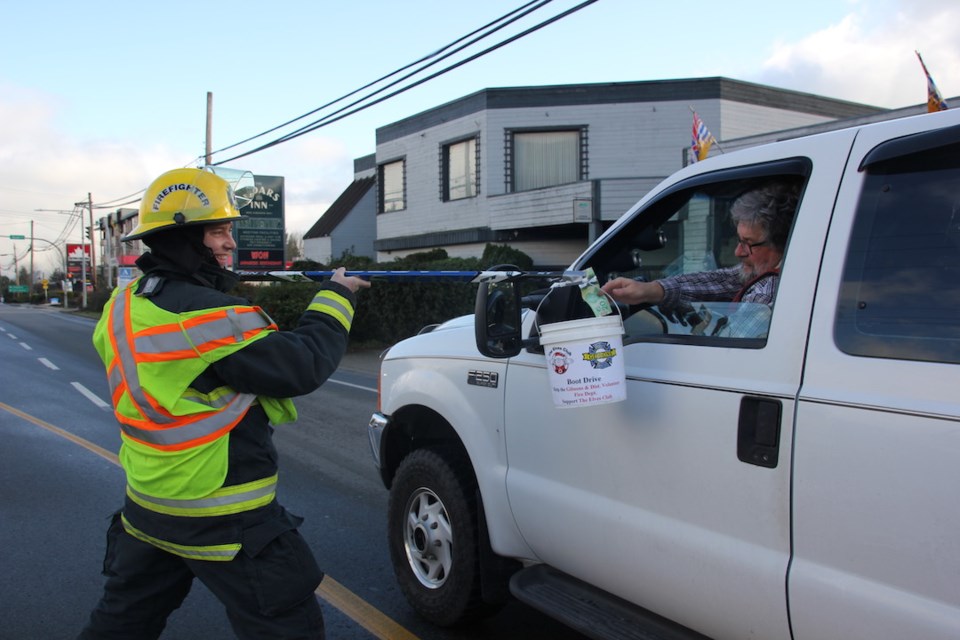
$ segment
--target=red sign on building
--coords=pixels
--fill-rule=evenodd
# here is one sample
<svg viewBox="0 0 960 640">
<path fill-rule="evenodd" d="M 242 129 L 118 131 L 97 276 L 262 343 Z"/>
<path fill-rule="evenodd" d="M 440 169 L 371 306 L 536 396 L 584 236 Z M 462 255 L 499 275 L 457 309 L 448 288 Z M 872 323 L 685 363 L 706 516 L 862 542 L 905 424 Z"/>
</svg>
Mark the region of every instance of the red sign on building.
<svg viewBox="0 0 960 640">
<path fill-rule="evenodd" d="M 88 244 L 71 244 L 66 244 L 67 256 L 67 270 L 68 276 L 77 280 L 81 279 L 84 267 L 84 260 L 86 263 L 87 278 L 91 278 L 91 264 L 90 260 L 91 254 L 91 246 Z"/>
</svg>

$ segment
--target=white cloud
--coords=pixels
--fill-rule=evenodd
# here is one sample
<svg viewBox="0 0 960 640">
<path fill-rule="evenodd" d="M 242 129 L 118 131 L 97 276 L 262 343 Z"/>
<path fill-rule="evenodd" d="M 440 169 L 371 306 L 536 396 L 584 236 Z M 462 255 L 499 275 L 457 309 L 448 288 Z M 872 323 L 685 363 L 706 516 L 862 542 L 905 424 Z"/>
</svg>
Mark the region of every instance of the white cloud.
<svg viewBox="0 0 960 640">
<path fill-rule="evenodd" d="M 923 103 L 926 99 L 926 82 L 914 52 L 919 49 L 944 98 L 960 94 L 960 41 L 956 37 L 956 28 L 960 21 L 960 4 L 953 0 L 907 0 L 891 2 L 865 2 L 856 4 L 853 11 L 840 21 L 792 43 L 778 42 L 765 63 L 757 81 L 813 93 L 890 108 Z"/>
<path fill-rule="evenodd" d="M 34 236 L 48 242 L 58 241 L 71 229 L 68 241 L 79 242 L 82 236 L 74 218 L 51 211 L 35 211 L 41 209 L 72 211 L 76 202 L 86 201 L 88 192 L 95 202 L 134 193 L 144 188 L 154 172 L 161 166 L 170 166 L 174 154 L 162 147 L 145 149 L 126 142 L 104 139 L 86 141 L 71 136 L 58 125 L 58 97 L 10 85 L 0 85 L 0 188 L 0 235 L 29 235 L 32 221 Z M 42 241 L 37 244 L 37 269 L 54 268 L 58 261 L 51 251 L 44 251 L 48 245 Z M 13 276 L 13 245 L 3 241 L 0 263 L 4 275 Z M 17 248 L 18 260 L 26 249 L 22 242 Z M 89 214 L 84 211 L 83 224 L 89 224 Z M 106 212 L 95 210 L 94 217 L 98 218 Z"/>
<path fill-rule="evenodd" d="M 85 200 L 87 193 L 91 193 L 95 201 L 110 199 L 138 191 L 145 187 L 153 173 L 175 165 L 174 153 L 162 146 L 145 149 L 132 143 L 109 139 L 81 140 L 60 129 L 57 122 L 56 97 L 7 85 L 0 88 L 5 100 L 0 101 L 0 190 L 5 227 L 16 221 L 33 219 L 36 208 L 72 209 L 75 202 Z"/>
<path fill-rule="evenodd" d="M 36 213 L 35 208 L 70 210 L 90 192 L 96 204 L 138 193 L 163 171 L 188 164 L 202 149 L 202 142 L 159 137 L 150 125 L 179 119 L 139 108 L 135 112 L 157 120 L 144 123 L 134 118 L 118 123 L 119 113 L 106 110 L 117 102 L 105 103 L 96 116 L 109 119 L 105 135 L 80 134 L 67 116 L 78 119 L 88 132 L 98 125 L 88 113 L 73 110 L 71 100 L 82 100 L 85 106 L 95 104 L 85 97 L 67 94 L 69 83 L 58 82 L 47 92 L 24 88 L 11 81 L 0 81 L 0 235 L 28 232 L 31 219 L 38 224 L 37 236 L 55 238 L 67 226 L 68 216 Z M 948 99 L 960 95 L 960 42 L 955 33 L 960 21 L 960 3 L 956 0 L 850 0 L 848 15 L 804 37 L 771 43 L 763 30 L 756 32 L 756 50 L 770 52 L 761 64 L 750 56 L 726 58 L 722 40 L 716 42 L 715 56 L 724 60 L 724 69 L 710 69 L 709 74 L 730 75 L 751 81 L 885 107 L 896 107 L 924 103 L 926 83 L 913 51 L 920 50 L 943 95 Z M 286 178 L 287 231 L 305 232 L 352 181 L 352 164 L 357 151 L 332 135 L 346 127 L 362 127 L 354 118 L 350 123 L 318 131 L 233 163 L 229 166 Z M 370 116 L 364 134 L 353 138 L 373 140 L 373 129 L 394 116 Z M 675 69 L 676 78 L 690 76 L 691 70 Z M 11 245 L 1 240 L 0 252 L 9 253 Z M 485 87 L 503 84 L 478 80 Z M 0 258 L 6 274 L 9 258 Z M 138 140 L 130 131 L 140 131 Z"/>
<path fill-rule="evenodd" d="M 353 159 L 348 153 L 346 145 L 339 140 L 324 136 L 308 134 L 270 150 L 230 163 L 233 167 L 248 169 L 259 175 L 279 175 L 285 178 L 285 200 L 286 228 L 288 232 L 306 232 L 350 183 L 353 179 L 352 168 Z"/>
<path fill-rule="evenodd" d="M 117 208 L 128 199 L 137 199 L 140 193 L 156 176 L 169 169 L 190 164 L 190 155 L 161 144 L 146 147 L 133 140 L 106 139 L 82 140 L 62 130 L 58 122 L 58 97 L 7 85 L 0 87 L 0 199 L 0 234 L 28 234 L 33 220 L 35 237 L 58 241 L 66 229 L 72 229 L 69 241 L 80 242 L 81 232 L 69 216 L 51 212 L 36 212 L 37 208 L 70 211 L 90 193 L 95 205 L 110 204 L 108 209 L 95 209 L 93 217 L 98 218 Z M 342 142 L 326 137 L 308 135 L 269 151 L 236 161 L 230 165 L 266 175 L 283 175 L 287 181 L 287 231 L 304 233 L 352 180 L 352 160 Z M 5 275 L 12 275 L 12 247 L 5 240 L 0 265 Z M 89 214 L 83 210 L 83 225 L 88 224 Z M 20 255 L 26 249 L 22 244 L 17 248 Z"/>
</svg>

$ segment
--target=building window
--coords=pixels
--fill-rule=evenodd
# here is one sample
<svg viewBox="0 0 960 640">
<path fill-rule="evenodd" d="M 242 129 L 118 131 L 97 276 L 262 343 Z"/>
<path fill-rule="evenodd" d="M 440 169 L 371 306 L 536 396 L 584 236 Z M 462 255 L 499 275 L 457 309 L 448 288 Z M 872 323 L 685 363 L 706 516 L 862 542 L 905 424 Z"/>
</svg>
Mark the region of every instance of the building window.
<svg viewBox="0 0 960 640">
<path fill-rule="evenodd" d="M 445 145 L 442 149 L 442 200 L 447 201 L 475 197 L 478 193 L 479 182 L 477 169 L 478 163 L 478 137 L 468 139 Z"/>
<path fill-rule="evenodd" d="M 405 209 L 405 160 L 398 160 L 378 166 L 379 199 L 380 203 L 379 212 L 383 213 L 397 211 Z"/>
<path fill-rule="evenodd" d="M 586 127 L 569 130 L 507 131 L 506 155 L 507 187 L 508 191 L 523 191 L 571 183 L 587 179 L 588 175 L 586 146 L 587 142 Z"/>
</svg>

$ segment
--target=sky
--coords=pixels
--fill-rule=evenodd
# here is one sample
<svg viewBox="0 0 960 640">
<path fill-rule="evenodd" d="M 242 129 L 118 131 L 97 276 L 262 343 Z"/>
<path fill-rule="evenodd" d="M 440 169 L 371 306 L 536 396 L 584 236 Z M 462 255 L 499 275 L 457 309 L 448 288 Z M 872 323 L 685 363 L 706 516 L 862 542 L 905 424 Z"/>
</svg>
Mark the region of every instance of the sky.
<svg viewBox="0 0 960 640">
<path fill-rule="evenodd" d="M 30 234 L 32 220 L 38 270 L 60 262 L 48 244 L 82 240 L 75 204 L 92 198 L 95 219 L 134 199 L 158 175 L 172 168 L 202 165 L 206 145 L 207 95 L 211 93 L 211 147 L 215 152 L 286 123 L 429 55 L 529 2 L 525 0 L 274 0 L 270 2 L 208 0 L 118 3 L 113 0 L 14 2 L 4 9 L 5 33 L 0 45 L 0 270 L 12 278 L 14 255 L 21 261 L 29 243 L 2 236 Z M 305 233 L 353 179 L 353 159 L 375 152 L 375 129 L 486 88 L 672 79 L 720 76 L 888 108 L 920 104 L 926 101 L 926 82 L 914 51 L 918 49 L 945 99 L 960 95 L 960 3 L 956 0 L 805 0 L 797 10 L 766 0 L 655 2 L 643 0 L 597 0 L 543 28 L 388 100 L 267 150 L 226 163 L 230 167 L 285 178 L 287 232 Z M 509 27 L 429 69 L 433 72 L 582 4 L 584 0 L 553 0 Z M 219 163 L 344 106 L 339 103 L 291 126 L 212 156 Z"/>
</svg>

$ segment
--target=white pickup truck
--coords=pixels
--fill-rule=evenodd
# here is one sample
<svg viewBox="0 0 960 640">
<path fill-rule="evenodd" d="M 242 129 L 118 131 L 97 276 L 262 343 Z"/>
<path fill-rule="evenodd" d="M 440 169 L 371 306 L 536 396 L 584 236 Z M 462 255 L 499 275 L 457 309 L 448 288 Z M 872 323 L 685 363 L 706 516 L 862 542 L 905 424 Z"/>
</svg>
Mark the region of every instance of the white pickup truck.
<svg viewBox="0 0 960 640">
<path fill-rule="evenodd" d="M 735 196 L 772 176 L 799 179 L 804 186 L 781 266 L 779 288 L 762 330 L 738 337 L 717 330 L 691 331 L 691 323 L 654 307 L 622 309 L 625 401 L 559 409 L 553 400 L 537 324 L 579 312 L 561 296 L 535 314 L 536 300 L 520 296 L 521 281 L 480 285 L 476 316 L 457 318 L 392 347 L 382 360 L 379 406 L 369 425 L 373 455 L 389 492 L 389 548 L 399 584 L 414 610 L 438 625 L 458 624 L 495 611 L 511 594 L 595 638 L 709 638 L 733 640 L 960 639 L 960 109 L 825 133 L 721 155 L 683 169 L 660 184 L 614 224 L 569 268 L 594 270 L 601 283 L 616 275 L 649 279 L 734 265 L 737 237 L 728 217 Z M 708 302 L 690 305 L 701 316 L 729 318 L 738 309 Z"/>
</svg>

